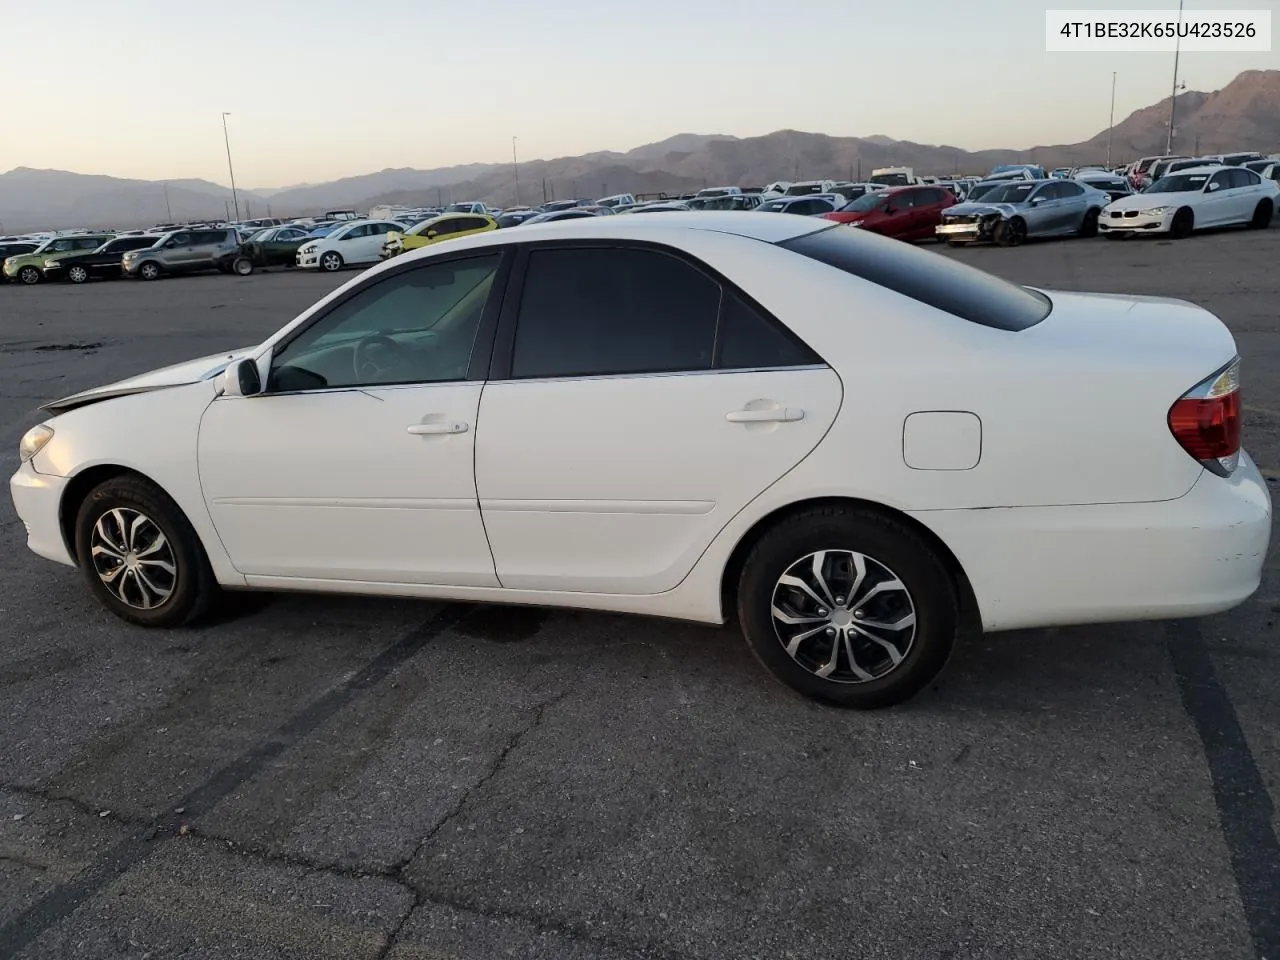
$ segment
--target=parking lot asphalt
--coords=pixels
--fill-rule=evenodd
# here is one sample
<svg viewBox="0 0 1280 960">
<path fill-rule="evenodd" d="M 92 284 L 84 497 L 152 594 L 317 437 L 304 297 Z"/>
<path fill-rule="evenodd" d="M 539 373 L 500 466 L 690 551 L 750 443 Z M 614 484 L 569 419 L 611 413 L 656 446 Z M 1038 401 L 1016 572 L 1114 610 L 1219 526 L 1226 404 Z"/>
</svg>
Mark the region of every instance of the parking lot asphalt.
<svg viewBox="0 0 1280 960">
<path fill-rule="evenodd" d="M 0 508 L 0 957 L 561 958 L 1280 958 L 1280 855 L 1274 799 L 1280 796 L 1279 551 L 1273 549 L 1262 589 L 1238 610 L 1200 622 L 1109 626 L 991 635 L 963 645 L 936 686 L 903 707 L 863 715 L 811 704 L 768 679 L 733 630 L 574 612 L 304 596 L 248 596 L 219 621 L 186 631 L 142 631 L 117 622 L 93 601 L 76 573 L 34 557 L 6 496 Z M 171 362 L 255 343 L 350 275 L 267 274 L 0 289 L 0 466 L 17 467 L 16 445 L 40 402 Z M 1077 241 L 940 251 L 1015 280 L 1048 287 L 1185 297 L 1215 311 L 1234 332 L 1244 359 L 1245 445 L 1273 479 L 1280 470 L 1280 229 L 1167 240 Z"/>
</svg>

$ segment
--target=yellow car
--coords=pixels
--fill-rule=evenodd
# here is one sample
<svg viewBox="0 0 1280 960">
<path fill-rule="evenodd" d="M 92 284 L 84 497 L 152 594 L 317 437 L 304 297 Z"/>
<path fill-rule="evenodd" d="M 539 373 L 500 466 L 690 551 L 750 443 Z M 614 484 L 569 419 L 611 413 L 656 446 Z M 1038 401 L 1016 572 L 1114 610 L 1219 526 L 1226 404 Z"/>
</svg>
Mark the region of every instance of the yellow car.
<svg viewBox="0 0 1280 960">
<path fill-rule="evenodd" d="M 384 260 L 406 251 L 416 249 L 456 237 L 494 230 L 498 228 L 497 220 L 487 215 L 454 213 L 440 215 L 417 224 L 407 232 L 389 232 L 382 248 L 381 255 Z"/>
</svg>

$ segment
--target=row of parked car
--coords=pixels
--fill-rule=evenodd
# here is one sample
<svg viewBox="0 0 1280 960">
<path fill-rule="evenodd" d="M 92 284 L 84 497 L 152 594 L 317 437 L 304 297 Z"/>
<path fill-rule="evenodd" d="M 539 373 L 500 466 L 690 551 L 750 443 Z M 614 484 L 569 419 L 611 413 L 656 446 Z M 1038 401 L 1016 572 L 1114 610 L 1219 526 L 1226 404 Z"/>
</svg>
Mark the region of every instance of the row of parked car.
<svg viewBox="0 0 1280 960">
<path fill-rule="evenodd" d="M 997 166 L 986 178 L 918 178 L 907 168 L 880 169 L 866 182 L 821 180 L 773 183 L 764 188 L 712 187 L 684 197 L 639 198 L 627 193 L 604 198 L 551 201 L 539 207 L 493 208 L 474 200 L 441 207 L 381 208 L 377 218 L 362 217 L 354 211 L 336 211 L 314 218 L 162 226 L 148 231 L 90 231 L 69 235 L 0 238 L 4 279 L 26 285 L 58 279 L 80 284 L 95 278 L 135 277 L 152 281 L 165 275 L 214 270 L 248 276 L 258 268 L 295 267 L 329 272 L 375 263 L 406 251 L 474 233 L 566 219 L 685 210 L 736 210 L 816 216 L 905 241 L 937 240 L 953 245 L 988 242 L 1012 247 L 1030 238 L 1103 235 L 1112 240 L 1148 232 L 1182 238 L 1197 229 L 1242 224 L 1257 228 L 1268 226 L 1280 204 L 1280 158 L 1241 153 L 1206 157 L 1148 157 L 1121 168 L 1060 168 L 1048 173 L 1031 163 Z"/>
</svg>

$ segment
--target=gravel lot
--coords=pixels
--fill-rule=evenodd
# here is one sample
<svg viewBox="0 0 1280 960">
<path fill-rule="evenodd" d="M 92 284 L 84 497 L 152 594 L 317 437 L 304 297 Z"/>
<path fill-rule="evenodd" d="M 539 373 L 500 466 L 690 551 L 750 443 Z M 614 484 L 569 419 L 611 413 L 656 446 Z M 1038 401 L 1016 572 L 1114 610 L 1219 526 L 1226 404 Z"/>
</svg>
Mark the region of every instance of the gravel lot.
<svg viewBox="0 0 1280 960">
<path fill-rule="evenodd" d="M 764 675 L 734 631 L 613 616 L 410 602 L 294 596 L 249 596 L 221 622 L 188 631 L 138 631 L 115 621 L 94 603 L 74 572 L 31 556 L 6 495 L 0 508 L 0 722 L 0 957 L 579 958 L 1213 958 L 1280 957 L 1280 854 L 1273 797 L 1280 797 L 1279 561 L 1273 556 L 1261 591 L 1239 610 L 1206 621 L 996 634 L 963 647 L 938 685 L 903 708 L 864 715 L 802 701 Z M 0 462 L 10 473 L 38 403 L 170 362 L 254 343 L 349 276 L 273 274 L 0 289 Z M 1183 242 L 1093 240 L 945 252 L 1013 279 L 1055 288 L 1182 296 L 1212 309 L 1233 329 L 1245 360 L 1246 445 L 1272 478 L 1280 477 L 1280 230 L 1203 235 Z"/>
</svg>

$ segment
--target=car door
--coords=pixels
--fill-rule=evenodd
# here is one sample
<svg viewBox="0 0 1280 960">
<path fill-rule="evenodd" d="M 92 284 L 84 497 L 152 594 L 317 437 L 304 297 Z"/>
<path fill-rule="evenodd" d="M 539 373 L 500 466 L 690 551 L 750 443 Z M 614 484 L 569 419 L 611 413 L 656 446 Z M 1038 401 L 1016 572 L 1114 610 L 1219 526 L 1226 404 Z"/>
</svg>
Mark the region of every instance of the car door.
<svg viewBox="0 0 1280 960">
<path fill-rule="evenodd" d="M 1195 213 L 1196 227 L 1218 226 L 1231 221 L 1235 208 L 1239 201 L 1238 193 L 1233 191 L 1231 185 L 1231 170 L 1223 169 L 1214 173 L 1205 187 L 1202 201 Z"/>
<path fill-rule="evenodd" d="M 523 254 L 515 270 L 522 280 L 507 297 L 491 376 L 481 400 L 476 451 L 477 489 L 499 579 L 505 588 L 631 594 L 657 593 L 677 586 L 720 529 L 749 502 L 808 455 L 828 429 L 841 403 L 840 379 L 813 352 L 738 290 L 683 254 L 654 244 L 563 242 L 538 244 Z"/>
<path fill-rule="evenodd" d="M 1026 211 L 1023 215 L 1027 222 L 1029 235 L 1042 236 L 1056 232 L 1062 218 L 1060 206 L 1061 202 L 1058 190 L 1061 181 L 1054 180 L 1044 182 L 1032 191 Z"/>
<path fill-rule="evenodd" d="M 365 256 L 365 251 L 368 246 L 372 228 L 372 224 L 357 224 L 346 229 L 338 239 L 334 240 L 330 245 L 336 249 L 346 264 L 356 264 L 362 262 Z"/>
<path fill-rule="evenodd" d="M 208 408 L 201 422 L 198 453 L 201 483 L 214 525 L 236 568 L 248 576 L 319 580 L 483 586 L 498 585 L 479 510 L 474 481 L 474 447 L 478 409 L 509 253 L 491 249 L 413 264 L 384 273 L 358 287 L 276 345 L 258 366 L 267 371 L 265 392 L 253 396 L 219 397 Z"/>
<path fill-rule="evenodd" d="M 1056 233 L 1073 234 L 1080 230 L 1089 206 L 1088 196 L 1084 187 L 1072 180 L 1059 180 L 1054 183 L 1055 201 L 1055 215 L 1053 228 Z"/>
<path fill-rule="evenodd" d="M 1261 182 L 1254 172 L 1238 167 L 1234 167 L 1229 171 L 1230 179 L 1230 191 L 1233 203 L 1231 221 L 1235 223 L 1247 223 L 1252 219 L 1258 202 L 1263 194 L 1255 187 Z"/>
</svg>

